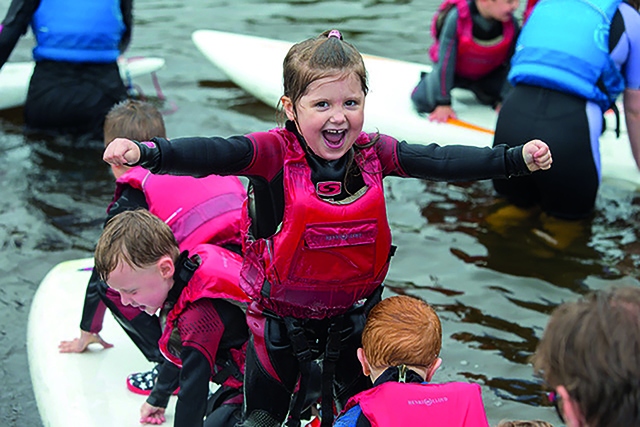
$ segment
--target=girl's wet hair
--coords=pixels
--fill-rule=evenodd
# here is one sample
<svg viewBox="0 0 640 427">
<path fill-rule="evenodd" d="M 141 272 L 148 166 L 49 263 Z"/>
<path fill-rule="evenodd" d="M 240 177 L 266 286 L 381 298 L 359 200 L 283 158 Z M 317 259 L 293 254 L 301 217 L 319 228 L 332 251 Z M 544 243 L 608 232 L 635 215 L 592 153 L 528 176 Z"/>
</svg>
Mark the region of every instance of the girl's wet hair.
<svg viewBox="0 0 640 427">
<path fill-rule="evenodd" d="M 291 101 L 295 110 L 295 105 L 306 92 L 309 85 L 316 80 L 331 76 L 355 74 L 359 78 L 363 92 L 367 95 L 368 85 L 366 71 L 362 56 L 354 46 L 343 40 L 339 30 L 327 30 L 318 36 L 298 43 L 291 47 L 283 62 L 283 73 L 284 93 Z"/>
</svg>

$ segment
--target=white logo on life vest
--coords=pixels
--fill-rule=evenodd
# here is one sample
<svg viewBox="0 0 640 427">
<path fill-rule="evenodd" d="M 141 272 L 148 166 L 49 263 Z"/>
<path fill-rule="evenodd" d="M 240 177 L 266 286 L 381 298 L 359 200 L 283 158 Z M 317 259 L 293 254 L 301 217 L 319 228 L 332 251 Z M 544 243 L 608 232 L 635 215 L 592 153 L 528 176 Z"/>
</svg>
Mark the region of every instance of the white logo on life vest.
<svg viewBox="0 0 640 427">
<path fill-rule="evenodd" d="M 417 400 L 409 400 L 407 401 L 408 405 L 423 405 L 430 406 L 434 404 L 444 403 L 448 401 L 448 397 L 441 397 L 437 398 L 428 398 Z"/>
</svg>

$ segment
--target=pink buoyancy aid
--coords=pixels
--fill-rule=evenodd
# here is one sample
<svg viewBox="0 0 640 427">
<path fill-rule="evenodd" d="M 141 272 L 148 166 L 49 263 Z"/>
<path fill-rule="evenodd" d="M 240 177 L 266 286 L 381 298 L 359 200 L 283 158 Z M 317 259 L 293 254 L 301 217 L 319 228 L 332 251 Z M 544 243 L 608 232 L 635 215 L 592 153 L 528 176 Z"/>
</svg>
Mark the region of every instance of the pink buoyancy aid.
<svg viewBox="0 0 640 427">
<path fill-rule="evenodd" d="M 497 68 L 507 60 L 515 35 L 515 26 L 512 19 L 503 23 L 503 34 L 495 43 L 487 44 L 480 44 L 473 38 L 473 21 L 467 0 L 445 0 L 440 6 L 433 19 L 431 29 L 431 33 L 435 43 L 429 49 L 429 54 L 433 62 L 439 62 L 439 27 L 444 20 L 444 16 L 439 15 L 448 13 L 452 7 L 456 7 L 458 12 L 457 33 L 457 48 L 455 74 L 474 81 L 485 76 Z"/>
<path fill-rule="evenodd" d="M 294 134 L 284 129 L 274 129 L 270 133 L 277 135 L 285 151 L 283 172 L 284 194 L 284 216 L 280 229 L 270 238 L 245 241 L 245 258 L 240 279 L 240 286 L 263 307 L 281 316 L 320 319 L 344 313 L 358 301 L 369 296 L 382 282 L 388 270 L 391 245 L 391 234 L 387 219 L 382 180 L 382 169 L 374 147 L 359 148 L 370 141 L 369 135 L 362 133 L 355 142 L 355 161 L 362 174 L 366 187 L 347 200 L 336 202 L 325 200 L 318 196 L 311 178 L 311 171 L 306 160 L 305 152 Z"/>
<path fill-rule="evenodd" d="M 243 202 L 246 197 L 246 192 L 238 177 L 212 175 L 202 178 L 166 175 L 156 175 L 137 165 L 118 178 L 114 200 L 118 199 L 122 191 L 122 185 L 126 184 L 143 191 L 150 211 L 170 226 L 182 250 L 188 250 L 201 243 L 210 243 L 220 245 L 229 244 L 241 244 L 241 230 L 242 224 L 241 215 Z"/>
<path fill-rule="evenodd" d="M 457 427 L 489 427 L 481 395 L 481 390 L 478 384 L 455 382 L 440 384 L 414 383 L 401 383 L 392 381 L 381 384 L 358 394 L 350 399 L 345 407 L 345 411 L 359 403 L 362 411 L 373 427 L 416 426 L 421 425 Z"/>
<path fill-rule="evenodd" d="M 207 244 L 200 244 L 188 253 L 191 259 L 196 255 L 201 259 L 200 264 L 189 281 L 180 294 L 177 301 L 167 315 L 165 328 L 158 344 L 162 353 L 166 358 L 177 366 L 182 367 L 182 363 L 179 354 L 175 354 L 169 350 L 169 339 L 181 314 L 189 304 L 202 298 L 217 299 L 224 299 L 232 302 L 244 304 L 250 301 L 248 297 L 241 289 L 238 282 L 238 278 L 242 263 L 242 257 L 236 253 L 215 245 Z M 237 363 L 243 363 L 244 356 L 240 349 L 231 353 Z"/>
</svg>

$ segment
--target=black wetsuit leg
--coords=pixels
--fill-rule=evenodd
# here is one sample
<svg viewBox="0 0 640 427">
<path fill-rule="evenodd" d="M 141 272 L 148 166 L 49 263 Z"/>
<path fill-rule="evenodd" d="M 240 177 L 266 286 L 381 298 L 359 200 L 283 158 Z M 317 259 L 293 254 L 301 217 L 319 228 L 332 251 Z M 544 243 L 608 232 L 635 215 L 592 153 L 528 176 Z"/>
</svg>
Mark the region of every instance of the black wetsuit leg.
<svg viewBox="0 0 640 427">
<path fill-rule="evenodd" d="M 587 103 L 584 99 L 553 90 L 533 86 L 517 85 L 504 102 L 499 115 L 494 138 L 494 146 L 505 143 L 511 146 L 523 144 L 532 139 L 540 139 L 549 145 L 553 158 L 553 165 L 549 170 L 536 172 L 528 176 L 493 181 L 495 190 L 510 202 L 521 207 L 530 207 L 538 204 L 547 214 L 564 219 L 577 219 L 587 217 L 593 209 L 599 184 L 599 174 L 597 169 L 592 147 L 597 147 L 597 136 L 602 125 L 601 117 L 589 119 L 587 112 Z"/>
</svg>

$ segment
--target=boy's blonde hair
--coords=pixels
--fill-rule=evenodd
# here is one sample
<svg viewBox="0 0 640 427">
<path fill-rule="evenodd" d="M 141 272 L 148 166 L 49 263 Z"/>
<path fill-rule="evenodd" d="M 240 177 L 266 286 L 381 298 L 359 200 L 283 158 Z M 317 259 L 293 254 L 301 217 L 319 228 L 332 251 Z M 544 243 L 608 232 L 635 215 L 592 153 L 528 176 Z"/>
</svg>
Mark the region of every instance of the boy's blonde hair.
<svg viewBox="0 0 640 427">
<path fill-rule="evenodd" d="M 423 300 L 410 296 L 402 295 L 387 298 L 378 303 L 369 313 L 362 335 L 362 346 L 368 362 L 372 368 L 380 369 L 392 366 L 408 365 L 430 368 L 437 359 L 441 350 L 442 336 L 441 324 L 438 316 L 433 308 Z"/>
<path fill-rule="evenodd" d="M 112 218 L 106 225 L 98 241 L 95 252 L 95 270 L 106 283 L 111 272 L 115 270 L 120 262 L 125 262 L 133 268 L 143 268 L 154 264 L 164 256 L 170 256 L 175 263 L 179 255 L 179 247 L 172 230 L 160 219 L 146 210 L 140 209 L 131 211 L 125 211 Z"/>
<path fill-rule="evenodd" d="M 159 137 L 166 138 L 166 133 L 165 124 L 162 115 L 155 106 L 147 102 L 137 100 L 127 99 L 113 106 L 105 118 L 104 125 L 104 142 L 106 146 L 116 138 L 125 138 L 140 141 L 148 141 L 154 137 Z"/>
</svg>

